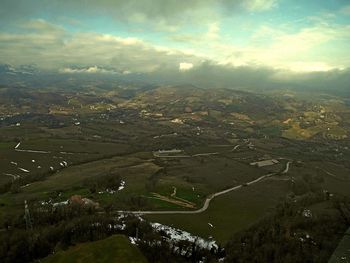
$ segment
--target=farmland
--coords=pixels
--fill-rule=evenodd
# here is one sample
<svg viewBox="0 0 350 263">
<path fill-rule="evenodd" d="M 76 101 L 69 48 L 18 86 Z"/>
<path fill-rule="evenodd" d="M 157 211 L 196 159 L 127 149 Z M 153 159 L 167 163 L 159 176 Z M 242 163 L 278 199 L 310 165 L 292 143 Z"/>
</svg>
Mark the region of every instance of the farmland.
<svg viewBox="0 0 350 263">
<path fill-rule="evenodd" d="M 244 232 L 275 214 L 277 206 L 285 202 L 300 204 L 314 196 L 349 196 L 350 168 L 348 161 L 350 157 L 349 124 L 345 117 L 350 111 L 342 102 L 336 101 L 331 105 L 320 98 L 314 101 L 285 98 L 276 94 L 269 96 L 230 90 L 217 90 L 214 94 L 207 90 L 179 87 L 158 87 L 150 90 L 137 90 L 127 98 L 115 93 L 97 90 L 92 93 L 78 92 L 73 94 L 62 91 L 49 91 L 61 97 L 54 104 L 44 103 L 48 95 L 32 90 L 31 100 L 40 97 L 34 102 L 41 105 L 28 114 L 23 107 L 20 94 L 15 104 L 11 103 L 11 115 L 6 107 L 2 107 L 0 131 L 0 223 L 8 228 L 14 218 L 23 226 L 24 202 L 28 202 L 30 211 L 42 213 L 51 209 L 64 209 L 74 203 L 91 205 L 98 215 L 112 215 L 117 218 L 125 211 L 134 212 L 151 211 L 141 217 L 148 222 L 156 222 L 184 230 L 192 234 L 225 246 L 233 236 Z M 205 209 L 199 213 L 191 213 L 204 207 L 207 199 L 214 194 L 231 188 L 235 190 L 213 198 Z M 321 199 L 311 207 L 322 207 L 325 200 Z M 157 214 L 152 212 L 162 211 L 167 213 Z M 6 94 L 6 89 L 2 89 L 1 93 Z M 69 250 L 58 255 L 64 256 Z"/>
</svg>

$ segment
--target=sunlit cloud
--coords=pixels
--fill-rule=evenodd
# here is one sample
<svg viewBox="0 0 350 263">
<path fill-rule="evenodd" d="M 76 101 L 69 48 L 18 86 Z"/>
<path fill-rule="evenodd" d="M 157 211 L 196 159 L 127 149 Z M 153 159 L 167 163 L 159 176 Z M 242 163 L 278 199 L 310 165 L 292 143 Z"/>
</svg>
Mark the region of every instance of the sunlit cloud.
<svg viewBox="0 0 350 263">
<path fill-rule="evenodd" d="M 193 64 L 191 63 L 186 62 L 183 62 L 179 63 L 179 70 L 181 71 L 185 71 L 189 70 L 193 68 Z"/>
</svg>

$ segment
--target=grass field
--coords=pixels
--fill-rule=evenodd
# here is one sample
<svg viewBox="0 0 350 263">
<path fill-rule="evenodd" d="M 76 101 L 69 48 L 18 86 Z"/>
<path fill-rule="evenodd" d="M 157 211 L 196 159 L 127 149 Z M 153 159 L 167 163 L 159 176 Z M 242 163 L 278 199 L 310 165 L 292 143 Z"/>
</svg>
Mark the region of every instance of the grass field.
<svg viewBox="0 0 350 263">
<path fill-rule="evenodd" d="M 129 147 L 125 144 L 89 142 L 76 140 L 43 139 L 22 141 L 16 152 L 14 148 L 17 143 L 0 143 L 0 185 L 8 182 L 12 180 L 16 177 L 25 177 L 29 175 L 34 176 L 50 172 L 50 166 L 55 170 L 61 170 L 63 167 L 59 164 L 63 161 L 67 162 L 68 166 L 101 158 L 108 156 L 127 153 Z M 23 171 L 20 168 L 27 170 L 28 172 Z M 29 149 L 29 153 L 25 151 Z M 40 151 L 38 152 L 31 152 L 33 151 Z"/>
<path fill-rule="evenodd" d="M 31 203 L 41 200 L 48 200 L 55 193 L 61 192 L 60 198 L 54 201 L 63 201 L 75 194 L 79 194 L 90 198 L 103 204 L 112 202 L 120 204 L 119 208 L 126 208 L 124 203 L 125 197 L 136 194 L 146 194 L 145 187 L 145 183 L 149 177 L 157 171 L 159 167 L 151 162 L 132 155 L 121 157 L 114 157 L 65 168 L 60 171 L 55 173 L 44 180 L 35 182 L 24 188 L 21 188 L 19 193 L 13 194 L 8 193 L 0 195 L 0 203 L 4 205 L 0 209 L 5 211 L 8 207 L 21 209 L 25 200 Z M 94 180 L 109 173 L 118 174 L 122 180 L 126 181 L 126 186 L 123 191 L 119 191 L 115 194 L 111 195 L 91 194 L 87 188 L 86 183 L 90 180 Z M 5 214 L 0 213 L 0 222 L 1 216 Z"/>
<path fill-rule="evenodd" d="M 60 251 L 42 260 L 41 262 L 46 263 L 77 263 L 81 262 L 88 263 L 100 263 L 104 262 L 108 263 L 112 262 L 125 263 L 146 263 L 147 261 L 137 247 L 131 244 L 127 237 L 120 235 L 115 235 L 106 239 L 98 241 L 83 244 L 79 244 L 64 251 Z"/>
<path fill-rule="evenodd" d="M 231 147 L 215 146 L 211 147 L 205 146 L 187 148 L 185 152 L 192 155 L 200 153 L 223 152 L 223 154 L 185 158 L 158 159 L 154 157 L 150 151 L 128 153 L 128 148 L 125 144 L 89 142 L 76 140 L 47 139 L 43 139 L 24 141 L 21 145 L 21 149 L 30 149 L 50 151 L 50 154 L 39 154 L 14 151 L 14 143 L 0 143 L 0 154 L 4 154 L 0 160 L 2 172 L 18 172 L 16 167 L 10 164 L 11 159 L 15 161 L 20 165 L 29 170 L 36 169 L 39 164 L 47 169 L 51 165 L 58 169 L 60 160 L 65 160 L 69 163 L 68 167 L 63 168 L 42 180 L 20 189 L 19 193 L 8 193 L 0 195 L 0 223 L 4 215 L 9 216 L 14 212 L 23 210 L 23 201 L 27 199 L 30 205 L 52 198 L 53 193 L 62 193 L 53 202 L 65 201 L 73 195 L 78 194 L 96 201 L 102 206 L 112 204 L 114 209 L 123 210 L 179 210 L 190 209 L 163 200 L 152 198 L 152 192 L 170 198 L 176 186 L 176 197 L 196 204 L 195 210 L 201 207 L 205 199 L 209 194 L 251 181 L 260 176 L 269 172 L 270 167 L 266 168 L 258 168 L 248 164 L 263 157 L 271 145 L 266 145 L 258 150 L 249 150 L 242 147 L 238 151 L 230 152 Z M 217 198 L 212 201 L 208 210 L 203 213 L 194 215 L 158 215 L 146 216 L 150 221 L 157 222 L 183 229 L 205 238 L 211 237 L 223 244 L 235 233 L 247 228 L 268 214 L 290 191 L 290 182 L 287 177 L 305 177 L 316 174 L 319 167 L 339 176 L 340 179 L 346 179 L 344 167 L 318 162 L 305 163 L 299 166 L 292 164 L 287 176 L 280 178 L 269 179 Z M 86 183 L 107 174 L 118 175 L 126 184 L 124 189 L 113 194 L 105 193 L 92 193 Z M 325 189 L 346 194 L 349 184 L 323 173 L 324 181 L 322 185 Z M 284 169 L 286 161 L 282 161 L 271 168 L 279 170 Z M 278 156 L 281 151 L 279 144 L 274 144 L 273 156 Z M 155 183 L 150 190 L 148 184 L 153 177 Z M 142 199 L 141 205 L 133 204 L 134 200 Z M 90 157 L 95 159 L 85 163 Z M 60 152 L 70 152 L 74 154 L 65 154 Z M 30 160 L 35 159 L 35 164 Z M 210 227 L 209 223 L 215 227 Z"/>
<path fill-rule="evenodd" d="M 232 192 L 214 199 L 209 206 L 208 210 L 200 214 L 186 215 L 148 215 L 144 217 L 151 222 L 157 222 L 178 228 L 183 229 L 201 237 L 206 238 L 212 237 L 219 242 L 223 244 L 235 233 L 243 229 L 248 227 L 271 212 L 277 203 L 283 199 L 288 192 L 289 186 L 288 181 L 266 180 L 253 185 L 242 188 L 237 191 Z M 215 227 L 210 227 L 208 223 L 210 223 Z"/>
</svg>

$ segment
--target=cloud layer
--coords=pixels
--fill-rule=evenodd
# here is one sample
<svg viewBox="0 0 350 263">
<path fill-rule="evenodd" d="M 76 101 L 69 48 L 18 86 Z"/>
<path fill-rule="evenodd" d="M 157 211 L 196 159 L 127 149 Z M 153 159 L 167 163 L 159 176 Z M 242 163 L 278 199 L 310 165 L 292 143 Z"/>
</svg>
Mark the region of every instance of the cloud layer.
<svg viewBox="0 0 350 263">
<path fill-rule="evenodd" d="M 272 86 L 287 83 L 322 79 L 335 81 L 335 76 L 345 79 L 350 63 L 350 57 L 348 52 L 350 40 L 350 18 L 347 5 L 336 6 L 331 10 L 321 4 L 319 8 L 299 1 L 257 0 L 189 0 L 185 1 L 169 0 L 103 0 L 99 1 L 87 0 L 64 1 L 54 0 L 1 0 L 0 5 L 0 63 L 7 63 L 15 65 L 28 64 L 35 64 L 41 68 L 63 73 L 109 74 L 136 73 L 162 81 L 176 81 L 191 82 L 207 86 L 228 85 L 247 86 L 259 83 L 263 86 Z"/>
</svg>

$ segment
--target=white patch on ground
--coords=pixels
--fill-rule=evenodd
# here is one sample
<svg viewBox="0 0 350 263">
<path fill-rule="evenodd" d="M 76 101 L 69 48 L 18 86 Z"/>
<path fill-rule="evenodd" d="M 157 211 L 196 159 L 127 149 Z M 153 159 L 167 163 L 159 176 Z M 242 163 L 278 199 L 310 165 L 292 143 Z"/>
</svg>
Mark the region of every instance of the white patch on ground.
<svg viewBox="0 0 350 263">
<path fill-rule="evenodd" d="M 48 201 L 41 201 L 39 202 L 42 206 L 47 205 L 51 205 L 52 204 L 52 200 L 51 199 Z"/>
<path fill-rule="evenodd" d="M 10 161 L 12 162 L 9 162 L 13 165 L 17 166 L 18 165 L 17 162 Z"/>
<path fill-rule="evenodd" d="M 138 240 L 137 238 L 133 237 L 129 237 L 129 239 L 131 243 L 131 244 L 136 245 Z"/>
<path fill-rule="evenodd" d="M 68 163 L 65 161 L 63 161 L 59 163 L 62 168 L 63 166 L 63 168 L 68 166 Z"/>
<path fill-rule="evenodd" d="M 120 191 L 124 189 L 125 187 L 125 181 L 121 180 L 120 186 L 118 187 L 118 191 Z"/>
<path fill-rule="evenodd" d="M 209 223 L 208 224 L 212 229 L 214 227 L 213 224 Z"/>
<path fill-rule="evenodd" d="M 67 200 L 65 201 L 54 203 L 51 205 L 54 207 L 66 205 L 68 205 L 69 201 L 70 200 Z"/>
<path fill-rule="evenodd" d="M 218 246 L 214 240 L 210 241 L 204 239 L 200 237 L 193 235 L 188 232 L 168 226 L 157 223 L 151 223 L 151 227 L 152 226 L 154 230 L 158 232 L 163 231 L 168 235 L 170 240 L 175 243 L 181 241 L 186 240 L 194 243 L 200 247 L 204 249 L 208 249 L 209 250 L 213 248 L 218 250 Z"/>
<path fill-rule="evenodd" d="M 111 189 L 106 189 L 106 191 L 105 192 L 109 194 L 113 194 L 117 191 L 115 191 Z"/>
<path fill-rule="evenodd" d="M 176 118 L 170 121 L 173 123 L 180 124 L 184 124 L 184 121 L 178 118 Z"/>
<path fill-rule="evenodd" d="M 108 228 L 111 229 L 121 230 L 125 230 L 126 228 L 126 224 L 124 223 L 120 224 L 116 224 L 112 225 L 113 224 L 108 224 Z"/>
<path fill-rule="evenodd" d="M 30 171 L 26 169 L 22 168 L 19 167 L 18 169 L 24 172 L 29 173 Z"/>
<path fill-rule="evenodd" d="M 20 146 L 21 142 L 19 142 L 15 147 L 15 149 L 19 149 L 17 148 Z"/>
<path fill-rule="evenodd" d="M 302 211 L 302 215 L 307 218 L 312 218 L 312 214 L 311 210 L 307 209 L 305 209 Z"/>
<path fill-rule="evenodd" d="M 112 189 L 107 188 L 105 191 L 99 191 L 98 194 L 102 194 L 106 193 L 110 194 L 114 194 L 118 191 L 120 191 L 124 189 L 125 187 L 125 181 L 121 180 L 120 185 L 118 188 L 118 190 L 116 191 Z"/>
</svg>

